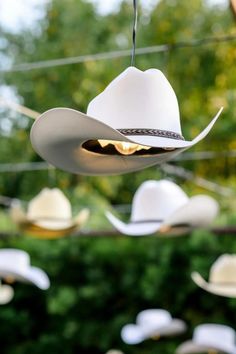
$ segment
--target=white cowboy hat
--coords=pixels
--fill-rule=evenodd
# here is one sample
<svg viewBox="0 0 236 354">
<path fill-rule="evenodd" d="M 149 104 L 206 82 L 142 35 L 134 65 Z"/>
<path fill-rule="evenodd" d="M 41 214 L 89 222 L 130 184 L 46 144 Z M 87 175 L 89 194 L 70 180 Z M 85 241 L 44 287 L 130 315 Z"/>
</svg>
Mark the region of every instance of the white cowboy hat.
<svg viewBox="0 0 236 354">
<path fill-rule="evenodd" d="M 89 216 L 89 209 L 83 209 L 74 219 L 72 216 L 71 204 L 62 191 L 57 188 L 50 189 L 44 188 L 40 193 L 29 202 L 28 209 L 26 214 L 20 206 L 12 204 L 11 212 L 11 216 L 14 221 L 22 227 L 24 231 L 42 238 L 54 238 L 62 236 L 78 229 L 86 222 Z"/>
<path fill-rule="evenodd" d="M 0 278 L 20 281 L 35 284 L 39 289 L 45 290 L 49 288 L 50 284 L 49 278 L 45 272 L 39 268 L 30 266 L 30 258 L 28 254 L 24 251 L 16 249 L 0 249 Z"/>
<path fill-rule="evenodd" d="M 86 114 L 76 110 L 65 108 L 57 108 L 46 111 L 34 123 L 31 132 L 31 141 L 34 148 L 43 159 L 60 168 L 69 172 L 90 175 L 119 174 L 138 170 L 171 159 L 186 149 L 194 145 L 205 137 L 211 129 L 221 112 L 222 108 L 204 130 L 191 141 L 184 140 L 181 130 L 178 103 L 174 90 L 162 72 L 156 69 L 150 69 L 144 72 L 134 67 L 129 67 L 112 81 L 105 90 L 90 102 Z"/>
<path fill-rule="evenodd" d="M 176 354 L 187 354 L 202 353 L 206 352 L 207 353 L 211 351 L 228 354 L 236 354 L 235 335 L 235 331 L 231 328 L 227 326 L 223 325 L 215 324 L 203 324 L 196 327 L 193 334 L 193 339 L 185 342 L 180 345 L 176 350 Z"/>
<path fill-rule="evenodd" d="M 193 280 L 198 286 L 211 293 L 222 296 L 236 298 L 236 255 L 224 254 L 218 258 L 212 266 L 210 270 L 209 277 L 209 282 L 205 281 L 202 277 L 198 272 L 193 272 L 191 275 Z"/>
<path fill-rule="evenodd" d="M 117 230 L 124 234 L 136 236 L 152 234 L 158 231 L 162 233 L 172 231 L 184 226 L 189 229 L 189 228 L 199 226 L 204 226 L 210 223 L 216 217 L 218 210 L 218 203 L 212 198 L 206 195 L 201 195 L 189 198 L 181 188 L 173 182 L 167 180 L 153 181 L 155 180 L 150 180 L 143 183 L 136 191 L 133 198 L 131 216 L 130 222 L 126 224 L 120 220 L 108 211 L 106 213 L 107 218 Z"/>
<path fill-rule="evenodd" d="M 136 319 L 136 324 L 128 324 L 123 327 L 121 331 L 121 337 L 124 342 L 128 344 L 137 344 L 149 338 L 158 338 L 161 336 L 170 336 L 179 334 L 185 331 L 186 327 L 185 323 L 181 320 L 177 319 L 173 319 L 168 311 L 161 309 L 148 309 L 150 310 L 145 310 L 139 313 Z"/>
<path fill-rule="evenodd" d="M 9 285 L 4 284 L 3 286 L 0 282 L 0 305 L 4 305 L 10 302 L 12 299 L 14 295 L 14 289 Z"/>
</svg>

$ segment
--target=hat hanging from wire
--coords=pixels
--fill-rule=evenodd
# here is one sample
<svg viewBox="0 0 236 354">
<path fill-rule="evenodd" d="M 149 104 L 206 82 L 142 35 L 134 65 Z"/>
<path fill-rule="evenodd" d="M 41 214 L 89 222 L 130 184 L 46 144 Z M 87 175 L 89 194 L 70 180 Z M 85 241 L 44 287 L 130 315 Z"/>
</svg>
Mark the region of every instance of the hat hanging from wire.
<svg viewBox="0 0 236 354">
<path fill-rule="evenodd" d="M 131 65 L 113 80 L 105 89 L 89 103 L 86 114 L 79 111 L 67 108 L 57 108 L 51 109 L 42 114 L 34 123 L 31 130 L 31 142 L 37 153 L 44 159 L 55 166 L 69 172 L 87 175 L 109 175 L 126 173 L 142 169 L 149 166 L 162 163 L 174 157 L 203 139 L 210 131 L 221 112 L 222 108 L 204 130 L 191 141 L 185 140 L 182 135 L 178 102 L 176 95 L 170 83 L 161 71 L 156 69 L 149 69 L 143 72 L 134 66 L 135 60 L 137 16 L 137 1 L 133 0 L 134 13 L 133 34 L 133 45 L 131 59 Z"/>
<path fill-rule="evenodd" d="M 54 239 L 67 236 L 80 229 L 87 222 L 90 213 L 88 209 L 84 208 L 74 217 L 72 217 L 72 210 L 70 202 L 59 188 L 44 188 L 41 192 L 30 201 L 26 213 L 19 203 L 13 203 L 10 210 L 10 214 L 12 219 L 19 227 L 22 231 L 31 236 L 42 239 Z"/>
</svg>

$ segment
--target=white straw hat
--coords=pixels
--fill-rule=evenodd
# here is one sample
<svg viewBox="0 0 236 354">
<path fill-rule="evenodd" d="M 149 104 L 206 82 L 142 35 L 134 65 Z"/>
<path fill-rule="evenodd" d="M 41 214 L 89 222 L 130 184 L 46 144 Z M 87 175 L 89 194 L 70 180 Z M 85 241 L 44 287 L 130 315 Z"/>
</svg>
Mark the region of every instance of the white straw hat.
<svg viewBox="0 0 236 354">
<path fill-rule="evenodd" d="M 136 324 L 128 324 L 123 327 L 121 331 L 121 336 L 123 341 L 128 344 L 137 344 L 149 338 L 156 338 L 162 336 L 173 336 L 182 333 L 186 330 L 186 324 L 181 320 L 177 319 L 173 319 L 168 311 L 161 309 L 148 309 L 150 310 L 145 310 L 139 313 L 136 319 Z"/>
<path fill-rule="evenodd" d="M 212 198 L 205 195 L 201 195 L 189 198 L 179 186 L 173 182 L 166 180 L 154 181 L 152 179 L 141 184 L 135 193 L 133 198 L 130 222 L 126 224 L 120 220 L 108 211 L 106 213 L 108 220 L 112 223 L 114 227 L 122 233 L 135 236 L 152 234 L 158 231 L 163 233 L 167 231 L 171 232 L 183 226 L 187 229 L 198 226 L 205 226 L 212 222 L 216 216 L 218 211 L 218 203 Z"/>
<path fill-rule="evenodd" d="M 214 262 L 210 270 L 209 277 L 209 282 L 205 281 L 202 277 L 198 272 L 193 272 L 191 276 L 193 280 L 198 286 L 211 293 L 222 296 L 236 298 L 236 255 L 223 254 Z"/>
<path fill-rule="evenodd" d="M 89 212 L 88 209 L 83 209 L 74 219 L 72 216 L 71 204 L 62 191 L 57 188 L 50 189 L 45 187 L 40 193 L 29 202 L 27 213 L 25 214 L 20 206 L 13 206 L 11 210 L 11 215 L 14 221 L 22 227 L 24 231 L 42 238 L 54 238 L 66 235 L 67 234 L 80 228 L 87 220 L 89 216 Z"/>
<path fill-rule="evenodd" d="M 24 251 L 16 249 L 0 249 L 0 278 L 6 279 L 11 278 L 14 280 L 31 283 L 35 285 L 40 289 L 45 290 L 49 288 L 50 284 L 49 278 L 45 272 L 39 268 L 30 266 L 30 258 L 28 254 Z"/>
<path fill-rule="evenodd" d="M 176 350 L 176 354 L 182 354 L 207 353 L 210 351 L 215 351 L 220 353 L 231 354 L 236 354 L 235 337 L 235 331 L 231 328 L 227 326 L 223 325 L 215 324 L 203 324 L 196 327 L 193 334 L 193 339 L 185 342 L 179 346 Z"/>
<path fill-rule="evenodd" d="M 209 124 L 196 138 L 191 141 L 184 140 L 181 130 L 178 103 L 174 90 L 162 72 L 156 69 L 149 69 L 144 72 L 134 67 L 129 67 L 112 81 L 105 90 L 90 102 L 86 114 L 76 110 L 65 108 L 56 108 L 45 112 L 34 123 L 31 132 L 31 141 L 34 148 L 41 157 L 57 167 L 70 172 L 89 175 L 119 174 L 139 170 L 149 166 L 161 163 L 174 157 L 186 149 L 194 145 L 206 136 L 221 113 L 222 108 Z"/>
<path fill-rule="evenodd" d="M 14 295 L 14 288 L 13 290 L 12 286 L 4 284 L 3 286 L 0 282 L 0 305 L 4 305 L 10 302 L 12 299 Z"/>
</svg>

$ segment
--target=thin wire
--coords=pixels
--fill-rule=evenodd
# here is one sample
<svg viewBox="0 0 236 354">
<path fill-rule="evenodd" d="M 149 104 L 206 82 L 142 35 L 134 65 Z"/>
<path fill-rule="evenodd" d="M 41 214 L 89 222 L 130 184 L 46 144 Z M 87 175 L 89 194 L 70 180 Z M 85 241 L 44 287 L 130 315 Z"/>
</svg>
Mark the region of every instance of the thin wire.
<svg viewBox="0 0 236 354">
<path fill-rule="evenodd" d="M 132 40 L 133 44 L 132 50 L 131 61 L 131 66 L 134 66 L 135 64 L 135 58 L 136 44 L 136 40 L 137 24 L 138 15 L 137 4 L 136 0 L 133 0 L 134 17 L 133 24 Z"/>
<path fill-rule="evenodd" d="M 9 100 L 3 99 L 5 98 L 0 97 L 0 106 L 9 108 L 10 109 L 18 112 L 24 115 L 33 119 L 34 119 L 38 118 L 40 114 L 37 112 L 29 108 L 19 104 L 11 101 Z"/>
<path fill-rule="evenodd" d="M 171 165 L 166 163 L 167 164 L 163 164 L 159 167 L 168 173 L 168 174 L 172 174 L 183 178 L 187 180 L 189 180 L 195 184 L 201 187 L 216 193 L 220 195 L 228 197 L 234 195 L 235 193 L 233 189 L 226 187 L 224 187 L 214 182 L 208 180 L 202 177 L 196 175 L 192 172 L 182 167 L 176 166 Z"/>
<path fill-rule="evenodd" d="M 0 68 L 0 73 L 23 72 L 28 71 L 36 69 L 41 69 L 74 64 L 83 63 L 91 61 L 95 61 L 111 59 L 130 56 L 130 49 L 126 49 L 128 50 L 113 51 L 73 57 L 55 59 L 35 62 L 29 63 L 23 63 L 14 65 L 9 68 Z M 199 39 L 192 39 L 192 40 L 153 46 L 138 48 L 135 49 L 135 55 L 139 55 L 156 53 L 167 52 L 171 50 L 184 48 L 187 47 L 198 47 L 210 44 L 226 42 L 236 41 L 236 35 L 225 35 L 227 36 L 215 37 L 210 37 Z"/>
</svg>

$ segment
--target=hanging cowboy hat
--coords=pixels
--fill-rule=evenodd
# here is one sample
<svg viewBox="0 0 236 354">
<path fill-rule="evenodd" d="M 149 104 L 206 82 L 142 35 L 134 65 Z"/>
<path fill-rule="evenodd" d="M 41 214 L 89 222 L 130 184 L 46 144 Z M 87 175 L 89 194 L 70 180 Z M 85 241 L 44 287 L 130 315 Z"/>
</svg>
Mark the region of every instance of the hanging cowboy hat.
<svg viewBox="0 0 236 354">
<path fill-rule="evenodd" d="M 14 295 L 14 291 L 12 287 L 9 285 L 4 284 L 3 286 L 0 282 L 0 305 L 4 305 L 10 302 L 12 299 Z"/>
<path fill-rule="evenodd" d="M 214 294 L 222 296 L 236 298 L 236 255 L 224 254 L 218 258 L 212 266 L 210 270 L 209 277 L 209 283 L 197 272 L 193 272 L 191 276 L 193 280 L 198 286 L 207 291 Z"/>
<path fill-rule="evenodd" d="M 186 329 L 185 323 L 181 320 L 177 319 L 173 319 L 168 311 L 161 309 L 148 309 L 150 310 L 145 310 L 139 313 L 136 319 L 136 324 L 128 324 L 123 327 L 121 331 L 121 336 L 123 341 L 128 344 L 137 344 L 147 339 L 151 338 L 156 339 L 163 336 L 172 336 L 177 335 L 183 333 Z"/>
<path fill-rule="evenodd" d="M 159 231 L 160 234 L 169 233 L 176 233 L 178 236 L 178 229 L 185 230 L 198 226 L 206 226 L 216 217 L 218 210 L 218 203 L 212 198 L 206 195 L 201 195 L 189 198 L 181 188 L 173 182 L 166 180 L 155 181 L 150 179 L 142 184 L 135 193 L 132 203 L 132 208 L 130 222 L 126 224 L 107 211 L 106 215 L 109 220 L 117 230 L 124 234 L 135 236 L 152 234 Z"/>
<path fill-rule="evenodd" d="M 39 289 L 45 290 L 49 288 L 50 284 L 49 278 L 45 272 L 39 268 L 30 266 L 30 258 L 28 254 L 24 251 L 16 249 L 0 249 L 0 277 L 10 281 L 16 281 L 14 280 L 35 284 Z"/>
<path fill-rule="evenodd" d="M 55 238 L 67 235 L 80 228 L 87 220 L 89 216 L 89 212 L 88 209 L 84 209 L 74 218 L 72 218 L 71 204 L 62 192 L 62 191 L 56 188 L 50 189 L 44 188 L 38 195 L 29 202 L 28 209 L 26 213 L 23 210 L 19 205 L 12 206 L 11 211 L 11 217 L 26 233 L 41 238 Z"/>
<path fill-rule="evenodd" d="M 236 354 L 235 335 L 235 331 L 231 328 L 227 326 L 223 325 L 215 324 L 203 324 L 196 327 L 193 334 L 193 339 L 185 342 L 179 346 L 176 350 L 176 354 L 184 354 L 207 353 L 212 352 L 228 354 Z"/>
<path fill-rule="evenodd" d="M 88 105 L 87 114 L 69 108 L 56 108 L 45 112 L 34 123 L 31 132 L 31 141 L 34 148 L 41 157 L 57 167 L 70 172 L 88 175 L 121 174 L 142 169 L 149 166 L 161 163 L 174 157 L 186 149 L 194 145 L 205 137 L 211 129 L 221 112 L 222 107 L 215 117 L 203 131 L 191 141 L 187 141 L 183 138 L 181 130 L 178 103 L 174 90 L 162 72 L 156 69 L 150 69 L 144 72 L 134 67 L 129 67 L 111 82 L 104 91 L 92 100 Z"/>
</svg>

